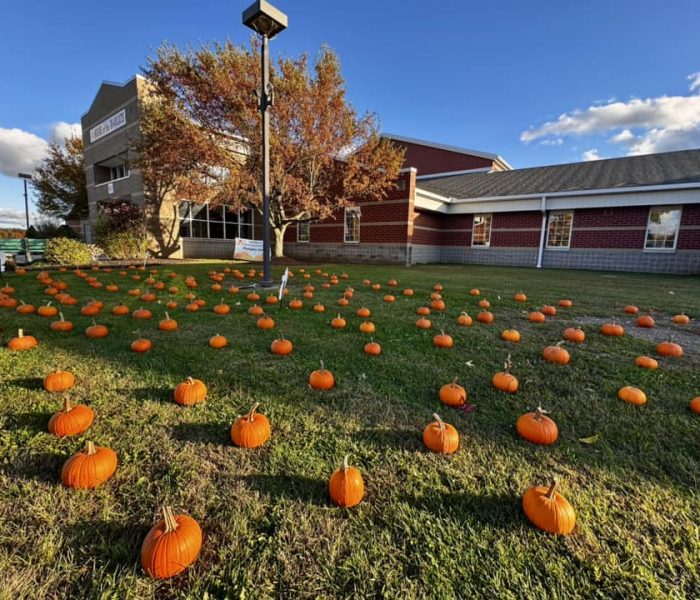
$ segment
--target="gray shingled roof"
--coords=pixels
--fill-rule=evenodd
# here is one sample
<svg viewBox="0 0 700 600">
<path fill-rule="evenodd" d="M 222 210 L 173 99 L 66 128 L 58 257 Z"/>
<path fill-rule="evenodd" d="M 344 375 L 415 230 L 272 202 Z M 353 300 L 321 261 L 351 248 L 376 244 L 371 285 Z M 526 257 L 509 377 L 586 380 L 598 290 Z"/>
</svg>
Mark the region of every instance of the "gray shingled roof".
<svg viewBox="0 0 700 600">
<path fill-rule="evenodd" d="M 549 193 L 582 190 L 605 189 L 700 182 L 700 149 L 680 151 L 531 168 L 519 169 L 509 171 L 469 173 L 461 175 L 446 176 L 417 180 L 417 187 L 443 196 L 455 198 L 474 198 Z"/>
</svg>

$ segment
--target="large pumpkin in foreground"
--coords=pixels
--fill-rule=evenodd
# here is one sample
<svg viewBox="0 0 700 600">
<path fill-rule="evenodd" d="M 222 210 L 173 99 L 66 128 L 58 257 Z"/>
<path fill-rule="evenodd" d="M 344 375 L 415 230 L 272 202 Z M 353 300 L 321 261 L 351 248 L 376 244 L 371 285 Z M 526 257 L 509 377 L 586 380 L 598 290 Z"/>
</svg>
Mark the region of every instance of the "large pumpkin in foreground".
<svg viewBox="0 0 700 600">
<path fill-rule="evenodd" d="M 529 488 L 523 496 L 522 502 L 523 510 L 528 519 L 538 528 L 553 534 L 566 535 L 572 532 L 576 522 L 575 511 L 567 499 L 556 491 L 557 483 L 555 479 L 549 487 L 538 486 Z"/>
<path fill-rule="evenodd" d="M 334 504 L 346 508 L 354 506 L 360 503 L 364 496 L 364 482 L 361 474 L 359 470 L 349 465 L 348 460 L 349 456 L 345 456 L 342 467 L 336 470 L 332 475 L 329 482 L 329 495 Z"/>
<path fill-rule="evenodd" d="M 158 521 L 148 532 L 141 547 L 141 564 L 145 572 L 156 579 L 166 579 L 177 575 L 183 571 L 195 561 L 201 549 L 202 541 L 202 531 L 196 520 L 184 514 L 175 515 L 169 506 L 162 509 L 164 518 Z"/>
</svg>

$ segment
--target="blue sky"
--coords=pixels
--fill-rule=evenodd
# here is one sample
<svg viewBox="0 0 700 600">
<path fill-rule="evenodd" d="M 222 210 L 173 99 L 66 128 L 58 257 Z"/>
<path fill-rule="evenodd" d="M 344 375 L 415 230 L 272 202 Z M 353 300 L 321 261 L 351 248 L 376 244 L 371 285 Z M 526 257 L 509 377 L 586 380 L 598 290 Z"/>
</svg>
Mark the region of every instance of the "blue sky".
<svg viewBox="0 0 700 600">
<path fill-rule="evenodd" d="M 273 41 L 273 52 L 294 56 L 304 52 L 313 53 L 325 42 L 340 54 L 351 100 L 358 109 L 379 113 L 383 131 L 502 154 L 515 168 L 700 146 L 700 2 L 696 0 L 592 0 L 503 0 L 493 3 L 448 0 L 436 3 L 414 0 L 356 0 L 352 2 L 276 0 L 275 4 L 289 15 L 289 28 Z M 239 20 L 248 0 L 127 0 L 104 6 L 83 0 L 25 0 L 3 4 L 0 32 L 0 222 L 12 222 L 14 212 L 23 207 L 21 182 L 7 175 L 41 157 L 44 139 L 65 134 L 87 109 L 102 80 L 122 82 L 134 75 L 163 40 L 183 46 L 230 38 L 235 42 L 247 42 L 248 33 Z"/>
</svg>

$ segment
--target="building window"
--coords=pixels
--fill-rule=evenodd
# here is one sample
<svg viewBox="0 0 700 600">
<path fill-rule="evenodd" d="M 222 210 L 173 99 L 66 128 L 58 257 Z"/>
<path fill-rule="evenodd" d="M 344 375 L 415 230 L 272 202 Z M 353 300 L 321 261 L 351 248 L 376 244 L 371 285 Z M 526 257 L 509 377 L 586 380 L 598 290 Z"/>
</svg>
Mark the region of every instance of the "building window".
<svg viewBox="0 0 700 600">
<path fill-rule="evenodd" d="M 651 207 L 649 214 L 648 223 L 646 233 L 645 250 L 660 251 L 675 251 L 681 219 L 681 207 Z"/>
<path fill-rule="evenodd" d="M 235 210 L 231 207 L 226 205 L 211 206 L 206 204 L 194 203 L 185 201 L 180 203 L 178 211 L 180 220 L 180 236 L 191 238 L 218 239 L 233 240 L 237 237 L 249 239 L 254 239 L 254 214 L 252 210 L 243 211 Z"/>
<path fill-rule="evenodd" d="M 301 221 L 297 223 L 297 242 L 306 243 L 310 241 L 310 221 Z"/>
<path fill-rule="evenodd" d="M 571 234 L 573 219 L 573 211 L 566 211 L 564 212 L 554 212 L 550 213 L 547 234 L 547 248 L 560 248 L 568 249 L 570 246 Z"/>
<path fill-rule="evenodd" d="M 345 243 L 360 243 L 360 224 L 361 212 L 359 207 L 350 207 L 345 208 L 344 233 L 344 239 Z"/>
<path fill-rule="evenodd" d="M 125 178 L 130 175 L 129 167 L 124 163 L 109 168 L 110 172 L 109 176 L 109 180 L 112 181 Z"/>
<path fill-rule="evenodd" d="M 472 241 L 471 245 L 477 247 L 490 247 L 490 239 L 492 220 L 492 214 L 482 214 L 480 215 L 475 215 L 473 220 Z"/>
</svg>

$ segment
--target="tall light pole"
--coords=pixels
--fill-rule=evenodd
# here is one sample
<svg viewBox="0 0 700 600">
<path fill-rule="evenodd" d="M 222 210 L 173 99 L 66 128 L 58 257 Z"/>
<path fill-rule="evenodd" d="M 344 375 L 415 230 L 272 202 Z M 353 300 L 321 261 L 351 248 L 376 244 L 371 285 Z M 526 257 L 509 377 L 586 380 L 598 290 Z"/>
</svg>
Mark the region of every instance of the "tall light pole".
<svg viewBox="0 0 700 600">
<path fill-rule="evenodd" d="M 269 64 L 268 41 L 287 27 L 288 20 L 285 14 L 264 0 L 257 0 L 243 12 L 242 20 L 245 25 L 261 36 L 261 64 L 262 72 L 259 108 L 262 114 L 262 183 L 263 205 L 263 276 L 262 287 L 268 287 L 272 286 L 271 273 L 270 227 L 269 221 L 270 213 L 270 194 L 269 171 L 270 156 L 269 135 L 269 115 L 268 108 L 273 105 L 273 91 L 269 79 Z"/>
<path fill-rule="evenodd" d="M 18 176 L 19 178 L 23 179 L 24 185 L 25 214 L 26 222 L 26 231 L 24 239 L 25 251 L 25 258 L 28 265 L 32 261 L 31 252 L 30 254 L 29 240 L 27 235 L 29 227 L 29 217 L 28 194 L 28 181 L 32 179 L 32 175 L 25 173 L 19 173 Z"/>
</svg>

